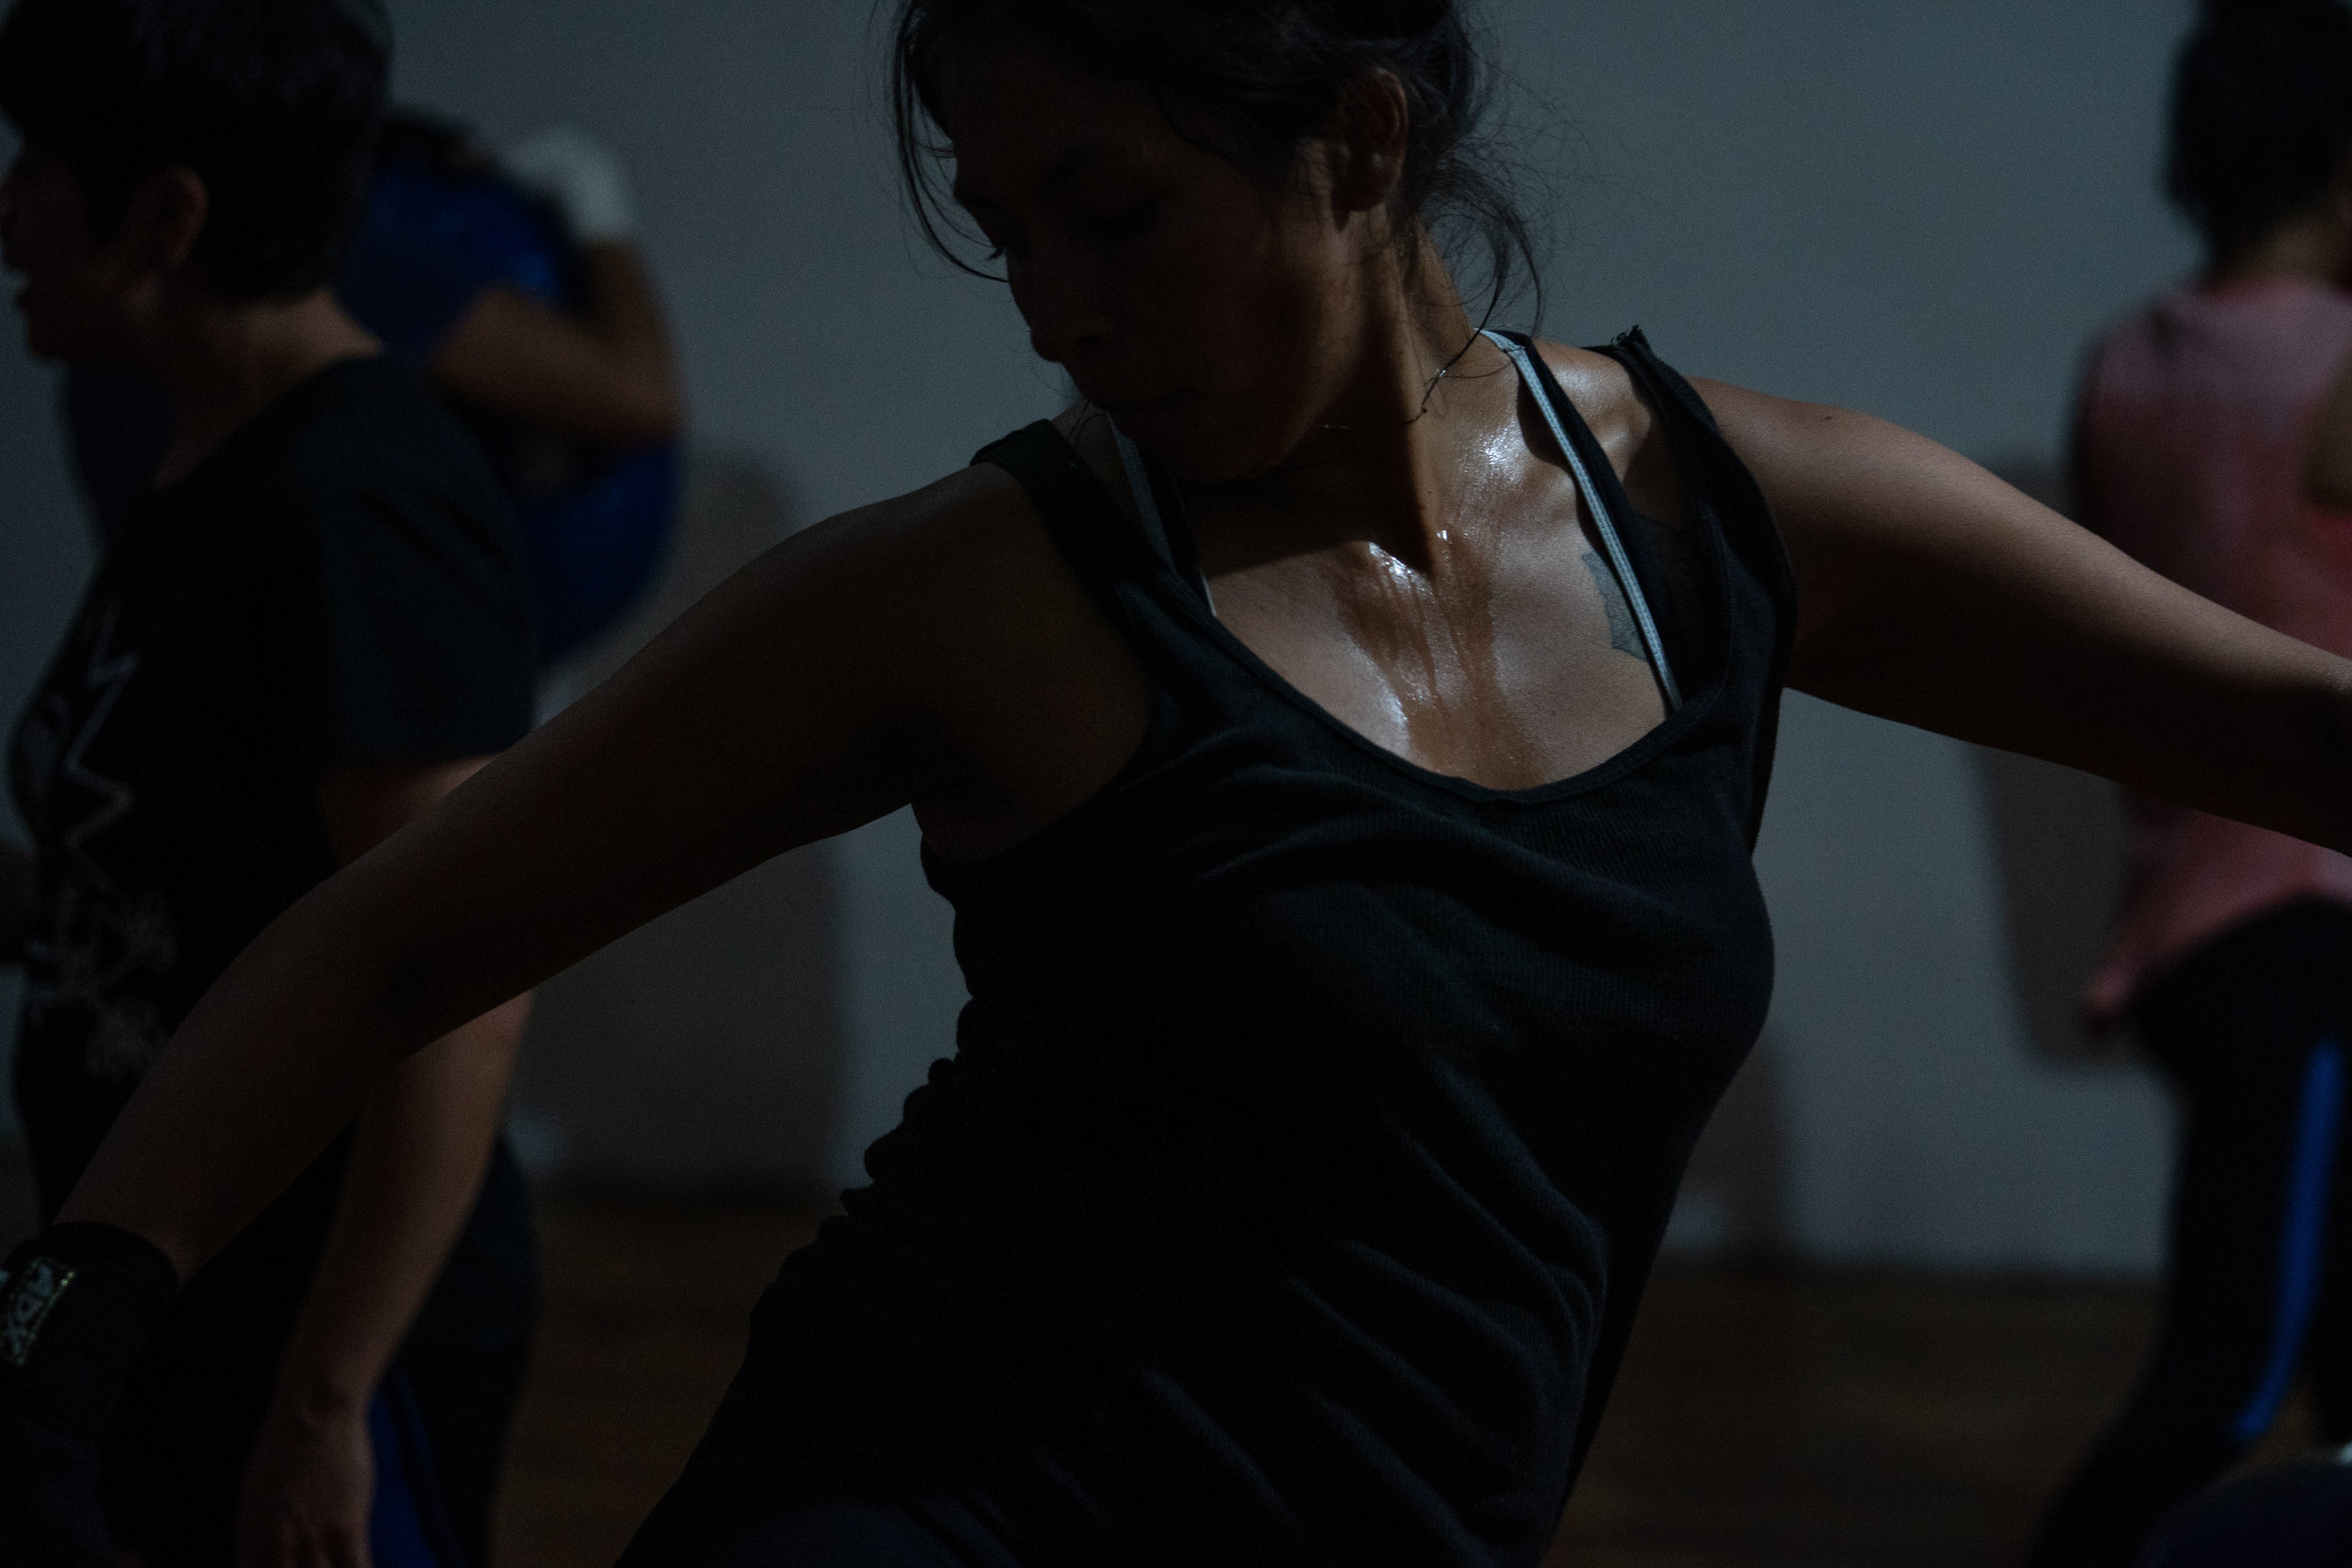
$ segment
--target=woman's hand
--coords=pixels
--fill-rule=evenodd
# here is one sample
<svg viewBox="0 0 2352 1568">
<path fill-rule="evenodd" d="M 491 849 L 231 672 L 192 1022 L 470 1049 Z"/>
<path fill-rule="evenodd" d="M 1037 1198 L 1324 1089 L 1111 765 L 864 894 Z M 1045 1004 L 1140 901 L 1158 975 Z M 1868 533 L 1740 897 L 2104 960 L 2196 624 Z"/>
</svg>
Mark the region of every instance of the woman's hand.
<svg viewBox="0 0 2352 1568">
<path fill-rule="evenodd" d="M 364 1403 L 323 1409 L 297 1409 L 282 1399 L 272 1410 L 247 1470 L 241 1503 L 238 1533 L 240 1568 L 371 1568 L 370 1524 L 375 1490 L 375 1464 Z"/>
</svg>

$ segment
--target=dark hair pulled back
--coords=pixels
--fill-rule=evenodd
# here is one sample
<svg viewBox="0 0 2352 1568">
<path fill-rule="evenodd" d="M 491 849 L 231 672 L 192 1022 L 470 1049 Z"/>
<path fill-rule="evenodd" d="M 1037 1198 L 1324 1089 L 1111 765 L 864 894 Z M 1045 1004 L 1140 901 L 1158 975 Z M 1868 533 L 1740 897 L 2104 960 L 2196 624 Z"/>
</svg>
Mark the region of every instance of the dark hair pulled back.
<svg viewBox="0 0 2352 1568">
<path fill-rule="evenodd" d="M 2197 26 L 2181 51 L 2175 74 L 2168 188 L 2176 206 L 2201 230 L 2217 258 L 2252 244 L 2328 191 L 2352 150 L 2352 10 L 2341 0 L 2204 0 Z"/>
<path fill-rule="evenodd" d="M 1488 267 L 1490 313 L 1521 272 L 1540 294 L 1534 232 L 1515 201 L 1503 166 L 1480 131 L 1489 86 L 1461 0 L 899 0 L 893 52 L 892 99 L 901 175 L 929 243 L 958 266 L 977 273 L 954 243 L 971 236 L 955 216 L 941 176 L 951 152 L 940 129 L 940 103 L 949 69 L 967 51 L 1007 39 L 1041 42 L 1104 77 L 1142 83 L 1184 117 L 1170 119 L 1213 150 L 1261 174 L 1279 178 L 1295 167 L 1302 146 L 1327 127 L 1353 85 L 1382 71 L 1403 86 L 1409 112 L 1408 140 L 1391 208 L 1409 266 L 1424 231 L 1455 261 L 1470 251 Z"/>
</svg>

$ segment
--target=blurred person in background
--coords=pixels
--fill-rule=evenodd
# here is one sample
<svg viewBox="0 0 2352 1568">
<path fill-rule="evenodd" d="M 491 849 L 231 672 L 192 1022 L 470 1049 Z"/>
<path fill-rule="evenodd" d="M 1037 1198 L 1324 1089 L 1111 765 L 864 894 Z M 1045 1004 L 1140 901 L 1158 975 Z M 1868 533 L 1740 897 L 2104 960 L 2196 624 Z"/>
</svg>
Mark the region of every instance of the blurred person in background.
<svg viewBox="0 0 2352 1568">
<path fill-rule="evenodd" d="M 548 131 L 494 158 L 465 128 L 412 111 L 390 116 L 371 179 L 366 215 L 335 286 L 342 305 L 397 360 L 421 372 L 457 407 L 489 453 L 514 504 L 532 576 L 542 666 L 556 666 L 614 625 L 648 588 L 660 564 L 678 499 L 680 403 L 667 325 L 635 235 L 633 202 L 625 170 L 608 151 L 576 130 Z M 158 391 L 134 374 L 79 365 L 67 376 L 63 403 L 74 462 L 103 546 L 146 490 L 171 434 L 170 409 Z"/>
<path fill-rule="evenodd" d="M 8 771 L 34 850 L 0 849 L 0 886 L 31 885 L 15 953 L 27 974 L 13 1075 L 43 1216 L 53 1215 L 188 1009 L 251 938 L 312 888 L 417 816 L 529 727 L 534 673 L 530 590 L 507 500 L 478 443 L 411 370 L 342 309 L 329 289 L 359 222 L 384 108 L 390 37 L 376 0 L 22 0 L 0 24 L 0 105 L 24 143 L 0 189 L 0 236 L 35 356 L 135 376 L 159 389 L 170 416 L 159 457 L 122 500 L 83 605 L 14 734 Z M 115 1551 L 147 1568 L 364 1562 L 475 1568 L 486 1555 L 491 1497 L 534 1310 L 534 1262 L 522 1179 L 497 1132 L 525 1006 L 516 1002 L 451 1033 L 382 1085 L 293 1185 L 186 1285 L 151 1344 L 103 1443 L 104 1513 Z"/>
<path fill-rule="evenodd" d="M 2133 866 L 2114 943 L 2086 999 L 2090 1022 L 2107 1029 L 2128 1021 L 2175 1089 L 2184 1122 L 2170 1220 L 2165 1325 L 2134 1395 L 2054 1507 L 2033 1560 L 2039 1568 L 2102 1568 L 2132 1562 L 2159 1516 L 2228 1468 L 2265 1434 L 2305 1370 L 2324 1437 L 2352 1442 L 2352 1162 L 2343 1157 L 2352 1054 L 2352 858 L 2261 828 L 2135 795 Z M 2352 655 L 2352 298 L 2340 288 L 2352 249 L 2352 12 L 2339 0 L 2208 0 L 2177 64 L 2169 178 L 2170 195 L 2205 238 L 2208 261 L 2198 279 L 2153 301 L 2108 333 L 2092 355 L 2078 416 L 2073 465 L 2080 516 L 2089 527 L 2167 577 L 2252 619 L 2323 648 Z"/>
</svg>

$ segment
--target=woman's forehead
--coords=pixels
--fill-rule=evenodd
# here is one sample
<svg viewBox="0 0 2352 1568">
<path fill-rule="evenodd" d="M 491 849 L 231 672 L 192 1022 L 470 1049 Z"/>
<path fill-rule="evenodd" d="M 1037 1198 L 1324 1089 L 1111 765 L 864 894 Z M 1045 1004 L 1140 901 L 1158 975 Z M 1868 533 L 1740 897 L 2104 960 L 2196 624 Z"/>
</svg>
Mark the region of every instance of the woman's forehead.
<svg viewBox="0 0 2352 1568">
<path fill-rule="evenodd" d="M 940 118 L 959 167 L 959 184 L 1042 186 L 1108 166 L 1149 160 L 1177 139 L 1157 97 L 1142 84 L 1102 76 L 1041 47 L 1008 43 L 978 50 L 960 63 L 944 80 Z"/>
</svg>

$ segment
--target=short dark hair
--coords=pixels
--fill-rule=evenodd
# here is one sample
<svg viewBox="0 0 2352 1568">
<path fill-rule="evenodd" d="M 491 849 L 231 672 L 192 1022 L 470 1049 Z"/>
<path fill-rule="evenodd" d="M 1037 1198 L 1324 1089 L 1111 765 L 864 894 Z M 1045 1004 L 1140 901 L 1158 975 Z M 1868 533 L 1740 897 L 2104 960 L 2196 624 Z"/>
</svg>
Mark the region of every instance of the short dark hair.
<svg viewBox="0 0 2352 1568">
<path fill-rule="evenodd" d="M 2254 243 L 2325 193 L 2352 153 L 2352 10 L 2341 0 L 2203 0 L 2198 25 L 2181 50 L 2174 81 L 2168 187 L 2174 204 L 2199 228 L 2217 257 Z"/>
<path fill-rule="evenodd" d="M 113 231 L 136 183 L 161 167 L 184 166 L 205 181 L 212 205 L 193 261 L 222 295 L 238 300 L 298 297 L 332 280 L 363 216 L 367 176 L 385 112 L 391 35 L 380 0 L 18 0 L 0 27 L 0 109 L 29 143 L 60 159 L 79 178 L 102 237 Z"/>
<path fill-rule="evenodd" d="M 1466 0 L 900 0 L 893 53 L 892 98 L 901 172 L 924 235 L 946 257 L 967 269 L 951 238 L 964 232 L 951 214 L 939 179 L 947 150 L 937 132 L 946 74 L 960 53 L 1002 38 L 1037 40 L 1105 77 L 1140 82 L 1168 103 L 1208 117 L 1214 149 L 1268 175 L 1289 169 L 1306 142 L 1327 125 L 1353 83 L 1383 71 L 1402 84 L 1410 110 L 1409 138 L 1391 208 L 1403 236 L 1421 229 L 1485 253 L 1495 300 L 1502 298 L 1521 264 L 1540 293 L 1534 232 L 1516 203 L 1504 163 L 1479 132 L 1488 103 L 1488 80 L 1466 15 Z"/>
</svg>

